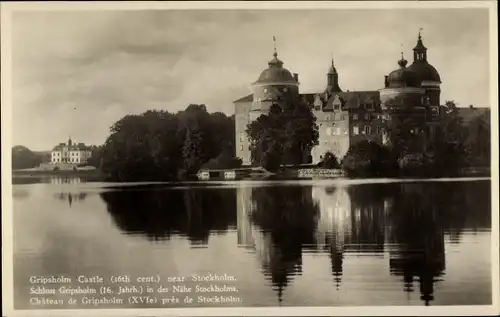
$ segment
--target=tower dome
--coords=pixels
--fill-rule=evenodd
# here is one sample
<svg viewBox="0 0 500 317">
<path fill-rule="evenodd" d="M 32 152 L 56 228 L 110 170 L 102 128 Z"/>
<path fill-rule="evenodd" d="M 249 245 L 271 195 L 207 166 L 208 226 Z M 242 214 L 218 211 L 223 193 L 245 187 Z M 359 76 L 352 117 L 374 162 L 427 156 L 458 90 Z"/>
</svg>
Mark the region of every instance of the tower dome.
<svg viewBox="0 0 500 317">
<path fill-rule="evenodd" d="M 416 72 L 421 82 L 430 82 L 441 83 L 441 79 L 438 72 L 432 65 L 428 63 L 427 58 L 427 48 L 423 44 L 421 35 L 419 32 L 417 43 L 413 50 L 414 52 L 414 62 L 408 68 Z"/>
<path fill-rule="evenodd" d="M 268 68 L 262 71 L 258 79 L 254 84 L 271 84 L 275 83 L 294 84 L 298 84 L 297 80 L 294 77 L 290 71 L 283 67 L 283 62 L 277 58 L 278 54 L 275 51 L 273 55 L 274 56 L 272 60 L 268 62 Z"/>
<path fill-rule="evenodd" d="M 393 71 L 388 75 L 387 80 L 387 88 L 393 88 L 414 87 L 420 87 L 420 81 L 417 73 L 413 70 L 409 68 L 405 68 L 408 62 L 404 58 L 402 53 L 401 60 L 398 61 L 399 69 Z"/>
</svg>

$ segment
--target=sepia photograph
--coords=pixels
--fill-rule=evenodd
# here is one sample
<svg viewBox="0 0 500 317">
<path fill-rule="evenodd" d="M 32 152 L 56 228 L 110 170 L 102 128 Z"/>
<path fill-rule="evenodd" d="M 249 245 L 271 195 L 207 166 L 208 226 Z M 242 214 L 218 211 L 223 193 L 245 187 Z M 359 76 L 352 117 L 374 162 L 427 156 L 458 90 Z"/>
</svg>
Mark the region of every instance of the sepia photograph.
<svg viewBox="0 0 500 317">
<path fill-rule="evenodd" d="M 323 2 L 145 2 L 37 2 L 1 3 L 2 233 L 3 316 L 211 316 L 456 315 L 490 315 L 499 314 L 498 173 L 498 57 L 497 4 L 493 1 L 390 2 L 378 1 Z"/>
</svg>

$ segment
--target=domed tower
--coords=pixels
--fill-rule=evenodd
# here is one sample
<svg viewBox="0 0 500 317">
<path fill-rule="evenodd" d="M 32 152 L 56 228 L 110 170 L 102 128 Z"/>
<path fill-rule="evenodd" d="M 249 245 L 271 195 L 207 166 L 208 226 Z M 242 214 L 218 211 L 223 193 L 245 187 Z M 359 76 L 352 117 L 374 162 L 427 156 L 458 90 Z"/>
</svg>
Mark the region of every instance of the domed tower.
<svg viewBox="0 0 500 317">
<path fill-rule="evenodd" d="M 332 57 L 331 65 L 329 70 L 327 74 L 327 86 L 325 92 L 326 95 L 329 96 L 333 93 L 336 92 L 342 92 L 341 88 L 339 87 L 338 80 L 338 73 L 335 67 L 333 58 Z"/>
<path fill-rule="evenodd" d="M 441 80 L 440 76 L 438 72 L 432 65 L 428 63 L 427 58 L 427 48 L 423 44 L 422 37 L 419 31 L 418 37 L 417 44 L 413 49 L 414 55 L 414 60 L 412 65 L 408 68 L 416 72 L 419 78 L 421 86 L 425 89 L 425 102 L 427 106 L 434 107 L 438 107 L 440 104 L 440 88 Z"/>
<path fill-rule="evenodd" d="M 283 62 L 278 59 L 278 55 L 275 48 L 272 60 L 268 62 L 268 68 L 262 71 L 257 81 L 252 83 L 253 101 L 251 111 L 251 120 L 255 120 L 261 114 L 267 114 L 272 104 L 276 104 L 281 106 L 286 102 L 290 100 L 296 100 L 299 96 L 299 89 L 298 74 L 292 74 L 290 71 L 283 67 Z"/>
<path fill-rule="evenodd" d="M 413 70 L 406 67 L 408 62 L 404 58 L 403 53 L 401 53 L 401 58 L 398 62 L 399 68 L 391 72 L 389 75 L 385 76 L 385 88 L 380 90 L 380 97 L 383 106 L 394 108 L 413 108 L 421 106 L 421 99 L 423 91 L 420 84 L 420 80 L 417 73 Z"/>
</svg>

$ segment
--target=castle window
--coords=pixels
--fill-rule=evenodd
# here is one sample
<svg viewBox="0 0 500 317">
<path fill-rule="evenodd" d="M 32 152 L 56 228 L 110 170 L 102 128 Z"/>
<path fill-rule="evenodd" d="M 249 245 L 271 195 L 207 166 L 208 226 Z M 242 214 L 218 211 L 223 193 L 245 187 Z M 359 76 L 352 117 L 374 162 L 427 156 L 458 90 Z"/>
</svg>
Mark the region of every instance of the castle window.
<svg viewBox="0 0 500 317">
<path fill-rule="evenodd" d="M 243 151 L 243 145 L 240 145 L 240 151 Z"/>
<path fill-rule="evenodd" d="M 374 106 L 373 108 L 373 103 L 367 103 L 366 105 L 366 109 L 369 110 L 373 110 Z"/>
<path fill-rule="evenodd" d="M 268 89 L 266 87 L 264 90 L 264 93 L 268 93 Z"/>
<path fill-rule="evenodd" d="M 358 120 L 358 115 L 357 114 L 353 114 L 353 120 Z"/>
<path fill-rule="evenodd" d="M 382 127 L 381 126 L 377 126 L 377 134 L 380 134 L 378 135 L 382 134 Z"/>
<path fill-rule="evenodd" d="M 367 125 L 364 127 L 364 130 L 365 134 L 369 135 L 370 133 L 371 135 L 371 126 Z"/>
<path fill-rule="evenodd" d="M 344 134 L 347 135 L 348 135 L 348 131 L 349 133 L 348 129 L 344 129 Z"/>
<path fill-rule="evenodd" d="M 244 142 L 245 138 L 245 134 L 244 133 L 240 133 L 240 141 L 243 142 Z"/>
<path fill-rule="evenodd" d="M 332 135 L 332 129 L 331 128 L 327 128 L 326 130 L 326 134 L 329 136 Z"/>
<path fill-rule="evenodd" d="M 358 135 L 359 133 L 359 127 L 357 126 L 353 126 L 353 133 L 354 135 Z"/>
<path fill-rule="evenodd" d="M 369 114 L 365 114 L 364 118 L 366 119 L 364 120 L 370 120 L 370 115 Z"/>
<path fill-rule="evenodd" d="M 336 129 L 336 133 L 337 135 L 341 135 L 341 130 L 338 126 Z"/>
<path fill-rule="evenodd" d="M 286 92 L 289 90 L 286 88 L 287 87 L 283 88 L 283 90 L 281 91 Z"/>
</svg>

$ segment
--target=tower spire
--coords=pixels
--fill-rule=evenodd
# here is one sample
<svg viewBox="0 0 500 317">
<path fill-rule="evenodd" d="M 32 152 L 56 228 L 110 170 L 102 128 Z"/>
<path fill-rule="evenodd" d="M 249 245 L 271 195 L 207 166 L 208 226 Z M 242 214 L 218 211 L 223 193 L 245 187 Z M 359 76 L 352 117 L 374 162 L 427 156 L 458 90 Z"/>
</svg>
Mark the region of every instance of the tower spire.
<svg viewBox="0 0 500 317">
<path fill-rule="evenodd" d="M 413 50 L 414 52 L 414 61 L 425 61 L 427 60 L 427 56 L 426 53 L 427 49 L 423 44 L 421 33 L 421 32 L 423 29 L 424 28 L 419 28 L 418 38 L 417 40 L 417 44 L 414 48 Z"/>
</svg>

